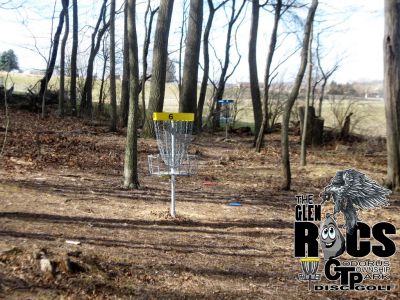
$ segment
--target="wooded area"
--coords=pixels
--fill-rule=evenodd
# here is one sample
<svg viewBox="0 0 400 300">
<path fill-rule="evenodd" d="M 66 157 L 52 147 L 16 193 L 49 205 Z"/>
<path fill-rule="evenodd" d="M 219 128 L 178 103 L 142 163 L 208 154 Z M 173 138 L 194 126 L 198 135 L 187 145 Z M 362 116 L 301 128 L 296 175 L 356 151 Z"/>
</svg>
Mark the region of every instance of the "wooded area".
<svg viewBox="0 0 400 300">
<path fill-rule="evenodd" d="M 0 143 L 0 298 L 11 299 L 131 299 L 355 299 L 399 299 L 399 256 L 390 257 L 390 279 L 378 283 L 398 286 L 390 291 L 349 291 L 344 294 L 333 291 L 309 291 L 306 283 L 296 280 L 302 268 L 293 255 L 293 231 L 295 194 L 315 194 L 314 203 L 321 203 L 323 191 L 337 171 L 356 168 L 390 191 L 390 207 L 362 213 L 370 224 L 386 221 L 398 226 L 400 201 L 400 6 L 397 0 L 384 0 L 384 96 L 386 137 L 353 130 L 363 117 L 360 107 L 366 103 L 353 87 L 330 81 L 344 62 L 344 56 L 329 62 L 324 42 L 333 28 L 323 23 L 330 6 L 317 0 L 174 0 L 121 1 L 103 0 L 95 5 L 93 24 L 82 26 L 79 0 L 55 0 L 51 23 L 51 35 L 48 50 L 34 49 L 46 62 L 44 73 L 24 91 L 15 91 L 16 70 L 21 68 L 13 51 L 5 51 L 0 57 Z M 245 60 L 249 72 L 248 81 L 235 83 L 239 64 Z M 4 1 L 0 9 L 18 10 L 25 5 Z M 176 183 L 177 215 L 168 210 L 170 198 L 174 197 Z M 266 18 L 270 24 L 268 36 L 259 34 Z M 291 77 L 285 75 L 286 61 L 294 61 Z M 213 31 L 223 32 L 224 38 L 216 42 L 212 37 Z M 154 113 L 168 112 L 167 120 L 156 119 Z M 327 110 L 337 126 L 328 128 Z M 173 22 L 180 22 L 179 32 L 171 30 Z M 243 25 L 248 31 L 248 36 L 238 36 Z M 175 93 L 176 105 L 172 105 L 168 93 Z M 247 112 L 249 123 L 238 119 Z M 240 53 L 242 43 L 246 43 L 247 53 Z M 399 238 L 395 236 L 392 243 L 399 247 Z M 172 167 L 163 174 L 161 165 Z M 170 40 L 178 35 L 179 46 Z M 332 203 L 323 208 L 338 209 Z M 348 219 L 339 216 L 338 223 Z M 268 48 L 260 48 L 260 40 Z"/>
</svg>

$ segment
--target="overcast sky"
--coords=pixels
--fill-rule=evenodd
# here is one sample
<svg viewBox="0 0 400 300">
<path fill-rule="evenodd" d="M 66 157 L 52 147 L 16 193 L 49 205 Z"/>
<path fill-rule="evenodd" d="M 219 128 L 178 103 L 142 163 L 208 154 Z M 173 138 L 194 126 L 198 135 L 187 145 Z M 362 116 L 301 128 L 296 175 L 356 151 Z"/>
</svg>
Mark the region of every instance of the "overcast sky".
<svg viewBox="0 0 400 300">
<path fill-rule="evenodd" d="M 323 64 L 328 68 L 338 59 L 343 59 L 340 67 L 333 79 L 339 82 L 366 80 L 383 80 L 383 52 L 382 48 L 383 30 L 383 1 L 371 0 L 326 0 L 319 3 L 317 19 L 319 29 L 335 25 L 331 30 L 324 32 L 321 36 L 324 55 Z M 25 5 L 17 10 L 10 10 L 0 9 L 0 51 L 14 49 L 19 59 L 21 69 L 43 69 L 45 65 L 44 59 L 39 55 L 38 50 L 47 57 L 51 28 L 51 17 L 53 13 L 54 1 L 36 0 L 25 0 Z M 90 0 L 79 0 L 80 29 L 80 53 L 84 53 L 88 46 L 88 42 L 91 32 L 91 26 L 95 23 L 99 9 L 100 1 Z M 251 10 L 249 5 L 241 20 L 242 23 L 237 35 L 238 49 L 242 57 L 241 62 L 235 74 L 232 78 L 233 82 L 248 82 L 247 52 Z M 258 41 L 258 55 L 259 77 L 262 82 L 271 27 L 272 15 L 266 11 L 262 11 L 260 17 L 260 29 Z M 225 11 L 221 10 L 217 13 L 211 38 L 217 54 L 222 56 L 227 19 Z M 179 29 L 181 21 L 182 7 L 182 0 L 175 0 L 174 13 L 171 30 L 169 51 L 172 59 L 177 59 L 177 51 L 179 44 Z M 290 81 L 294 76 L 299 60 L 299 54 L 292 57 L 280 70 L 279 77 L 285 81 Z M 296 48 L 297 42 L 295 35 L 291 35 L 285 41 L 280 48 L 275 58 L 275 64 Z M 143 31 L 143 12 L 146 6 L 144 1 L 138 0 L 138 21 L 139 47 L 142 43 Z M 118 48 L 122 47 L 122 13 L 117 19 Z M 287 21 L 287 26 L 281 25 L 281 32 L 296 28 Z M 214 67 L 211 71 L 218 75 L 218 66 L 216 58 L 212 58 Z M 238 57 L 234 46 L 232 49 L 232 60 L 236 61 Z M 61 7 L 57 0 L 56 11 L 57 17 Z M 301 17 L 305 17 L 306 9 L 299 13 Z M 206 8 L 204 13 L 205 21 L 209 13 Z M 117 0 L 117 7 L 122 6 L 122 1 Z M 57 18 L 54 23 L 54 28 L 57 24 Z M 82 65 L 86 60 L 82 58 Z"/>
</svg>

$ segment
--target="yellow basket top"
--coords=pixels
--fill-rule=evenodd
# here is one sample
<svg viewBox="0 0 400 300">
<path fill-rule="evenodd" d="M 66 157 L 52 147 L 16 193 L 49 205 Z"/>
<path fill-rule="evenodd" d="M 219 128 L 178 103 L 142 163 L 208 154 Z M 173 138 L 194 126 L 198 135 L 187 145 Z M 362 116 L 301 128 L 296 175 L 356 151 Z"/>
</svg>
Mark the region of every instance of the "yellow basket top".
<svg viewBox="0 0 400 300">
<path fill-rule="evenodd" d="M 181 113 L 161 112 L 154 112 L 153 115 L 153 120 L 156 121 L 184 121 L 193 122 L 194 120 L 194 113 Z"/>
<path fill-rule="evenodd" d="M 320 260 L 320 258 L 308 257 L 304 257 L 306 258 L 301 258 L 300 261 L 303 262 L 319 262 Z"/>
</svg>

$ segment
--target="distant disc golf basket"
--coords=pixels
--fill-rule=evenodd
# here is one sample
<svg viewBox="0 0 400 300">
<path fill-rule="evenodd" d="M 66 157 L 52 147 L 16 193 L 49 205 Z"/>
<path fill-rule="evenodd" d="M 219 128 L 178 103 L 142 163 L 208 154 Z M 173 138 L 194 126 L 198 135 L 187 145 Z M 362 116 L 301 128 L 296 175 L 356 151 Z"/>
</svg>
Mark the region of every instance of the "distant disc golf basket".
<svg viewBox="0 0 400 300">
<path fill-rule="evenodd" d="M 150 174 L 154 175 L 171 177 L 171 200 L 170 213 L 172 217 L 176 216 L 175 192 L 176 176 L 187 176 L 197 174 L 198 165 L 197 156 L 187 154 L 187 150 L 191 140 L 194 118 L 194 113 L 178 113 L 158 112 L 153 114 L 153 118 L 157 142 L 158 148 L 160 153 L 157 155 L 148 155 L 148 163 Z"/>
<path fill-rule="evenodd" d="M 219 102 L 221 106 L 220 113 L 220 119 L 225 125 L 225 139 L 229 138 L 228 137 L 228 127 L 232 125 L 233 124 L 234 116 L 234 100 L 222 99 L 217 101 Z"/>
</svg>

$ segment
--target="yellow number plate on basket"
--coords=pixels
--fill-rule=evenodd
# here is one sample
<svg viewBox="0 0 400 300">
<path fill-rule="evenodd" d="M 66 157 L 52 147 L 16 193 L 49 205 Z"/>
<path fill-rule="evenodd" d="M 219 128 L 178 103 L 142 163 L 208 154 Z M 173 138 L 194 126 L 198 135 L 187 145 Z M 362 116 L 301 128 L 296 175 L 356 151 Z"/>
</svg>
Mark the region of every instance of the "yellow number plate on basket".
<svg viewBox="0 0 400 300">
<path fill-rule="evenodd" d="M 184 121 L 193 122 L 194 120 L 194 113 L 180 113 L 160 112 L 154 112 L 153 115 L 153 120 L 156 121 Z"/>
</svg>

